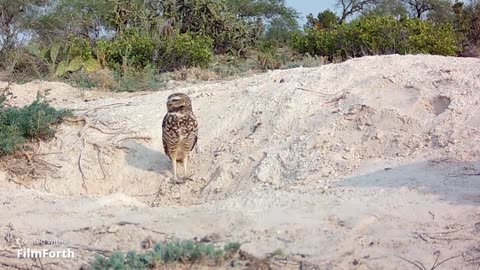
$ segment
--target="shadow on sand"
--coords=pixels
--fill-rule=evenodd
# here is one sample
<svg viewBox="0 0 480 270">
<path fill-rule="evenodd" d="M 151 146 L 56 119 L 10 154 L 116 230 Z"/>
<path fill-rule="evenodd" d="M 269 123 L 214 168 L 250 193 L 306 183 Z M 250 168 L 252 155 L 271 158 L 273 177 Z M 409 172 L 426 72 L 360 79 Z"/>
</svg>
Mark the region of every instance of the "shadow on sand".
<svg viewBox="0 0 480 270">
<path fill-rule="evenodd" d="M 480 205 L 480 162 L 455 162 L 443 160 L 432 160 L 391 168 L 386 168 L 362 175 L 345 179 L 335 184 L 340 187 L 372 188 L 376 187 L 383 188 L 396 188 L 405 187 L 423 192 L 437 195 L 442 199 L 455 204 L 459 204 Z"/>
<path fill-rule="evenodd" d="M 170 167 L 170 161 L 168 157 L 162 152 L 149 148 L 144 145 L 134 141 L 130 141 L 125 144 L 129 149 L 126 153 L 126 160 L 128 165 L 145 171 L 150 171 L 155 172 L 164 176 L 168 178 Z"/>
</svg>

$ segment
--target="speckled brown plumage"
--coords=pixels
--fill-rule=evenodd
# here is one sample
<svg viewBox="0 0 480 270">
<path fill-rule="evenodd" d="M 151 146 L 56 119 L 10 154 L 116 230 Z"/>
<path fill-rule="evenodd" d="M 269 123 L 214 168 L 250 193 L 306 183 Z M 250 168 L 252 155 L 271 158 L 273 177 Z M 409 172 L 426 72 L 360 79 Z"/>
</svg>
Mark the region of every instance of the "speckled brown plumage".
<svg viewBox="0 0 480 270">
<path fill-rule="evenodd" d="M 172 161 L 172 165 L 174 180 L 177 180 L 176 165 L 177 161 L 183 163 L 185 177 L 187 177 L 187 165 L 190 153 L 194 148 L 197 143 L 198 137 L 198 125 L 196 117 L 193 112 L 191 100 L 188 96 L 182 93 L 177 93 L 170 95 L 167 99 L 167 112 L 163 120 L 162 127 L 162 140 L 165 153 L 170 159 Z"/>
</svg>

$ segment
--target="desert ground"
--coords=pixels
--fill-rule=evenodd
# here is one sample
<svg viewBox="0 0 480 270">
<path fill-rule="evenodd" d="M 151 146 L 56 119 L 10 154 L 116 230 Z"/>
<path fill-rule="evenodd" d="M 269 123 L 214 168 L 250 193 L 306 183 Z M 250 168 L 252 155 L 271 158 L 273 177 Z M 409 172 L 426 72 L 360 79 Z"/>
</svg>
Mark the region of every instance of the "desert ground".
<svg viewBox="0 0 480 270">
<path fill-rule="evenodd" d="M 53 107 L 72 109 L 76 117 L 60 125 L 55 138 L 48 142 L 34 143 L 34 155 L 7 160 L 0 174 L 0 269 L 78 269 L 92 260 L 94 254 L 116 251 L 142 250 L 141 241 L 148 237 L 154 240 L 208 238 L 216 244 L 239 240 L 244 251 L 263 257 L 277 249 L 324 269 L 420 269 L 413 263 L 424 265 L 426 269 L 480 269 L 480 59 L 418 55 L 365 57 L 317 67 L 279 70 L 226 81 L 201 82 L 195 84 L 172 82 L 158 92 L 114 93 L 97 90 L 81 90 L 62 83 L 38 81 L 12 86 L 14 107 L 30 104 L 38 92 L 50 89 L 48 97 Z M 167 95 L 181 91 L 191 97 L 200 128 L 198 148 L 193 152 L 191 166 L 192 179 L 182 184 L 173 183 L 169 160 L 163 153 L 161 127 Z M 39 239 L 57 239 L 62 243 L 54 248 L 71 248 L 76 251 L 74 259 L 50 259 L 42 262 L 15 258 L 15 250 Z"/>
</svg>

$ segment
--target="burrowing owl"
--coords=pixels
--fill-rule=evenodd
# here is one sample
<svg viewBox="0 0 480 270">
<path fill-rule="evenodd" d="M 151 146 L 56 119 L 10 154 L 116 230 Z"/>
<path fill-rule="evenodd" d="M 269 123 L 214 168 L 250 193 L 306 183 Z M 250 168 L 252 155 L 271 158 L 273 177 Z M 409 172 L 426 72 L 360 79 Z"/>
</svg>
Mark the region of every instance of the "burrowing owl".
<svg viewBox="0 0 480 270">
<path fill-rule="evenodd" d="M 192 108 L 191 99 L 186 95 L 182 93 L 174 93 L 167 98 L 167 112 L 163 120 L 162 127 L 162 140 L 165 153 L 170 159 L 172 163 L 172 167 L 175 183 L 177 180 L 176 162 L 183 163 L 184 169 L 184 176 L 187 177 L 187 166 L 189 155 L 197 143 L 198 135 L 198 125 L 196 117 L 193 112 Z"/>
</svg>

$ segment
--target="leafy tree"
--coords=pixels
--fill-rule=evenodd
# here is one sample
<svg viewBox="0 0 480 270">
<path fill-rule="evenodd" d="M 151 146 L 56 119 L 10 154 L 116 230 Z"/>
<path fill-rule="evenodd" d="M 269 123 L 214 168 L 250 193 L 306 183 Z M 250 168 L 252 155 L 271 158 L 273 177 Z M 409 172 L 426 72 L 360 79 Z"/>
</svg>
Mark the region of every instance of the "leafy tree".
<svg viewBox="0 0 480 270">
<path fill-rule="evenodd" d="M 264 32 L 267 40 L 279 43 L 283 43 L 287 42 L 293 33 L 299 30 L 299 26 L 297 20 L 299 15 L 297 11 L 287 6 L 285 0 L 227 0 L 226 2 L 229 10 L 239 18 L 248 22 L 252 25 L 255 32 L 255 38 L 259 40 Z"/>
<path fill-rule="evenodd" d="M 291 8 L 286 6 L 285 0 L 227 0 L 226 2 L 229 10 L 241 18 L 250 20 L 255 21 L 259 18 L 266 20 L 278 17 L 288 17 L 295 18 L 299 14 L 295 10 Z"/>
<path fill-rule="evenodd" d="M 306 29 L 323 29 L 330 30 L 336 26 L 339 22 L 340 20 L 336 14 L 332 11 L 328 9 L 318 14 L 316 18 L 311 14 L 307 15 L 307 23 L 305 26 Z"/>
</svg>

